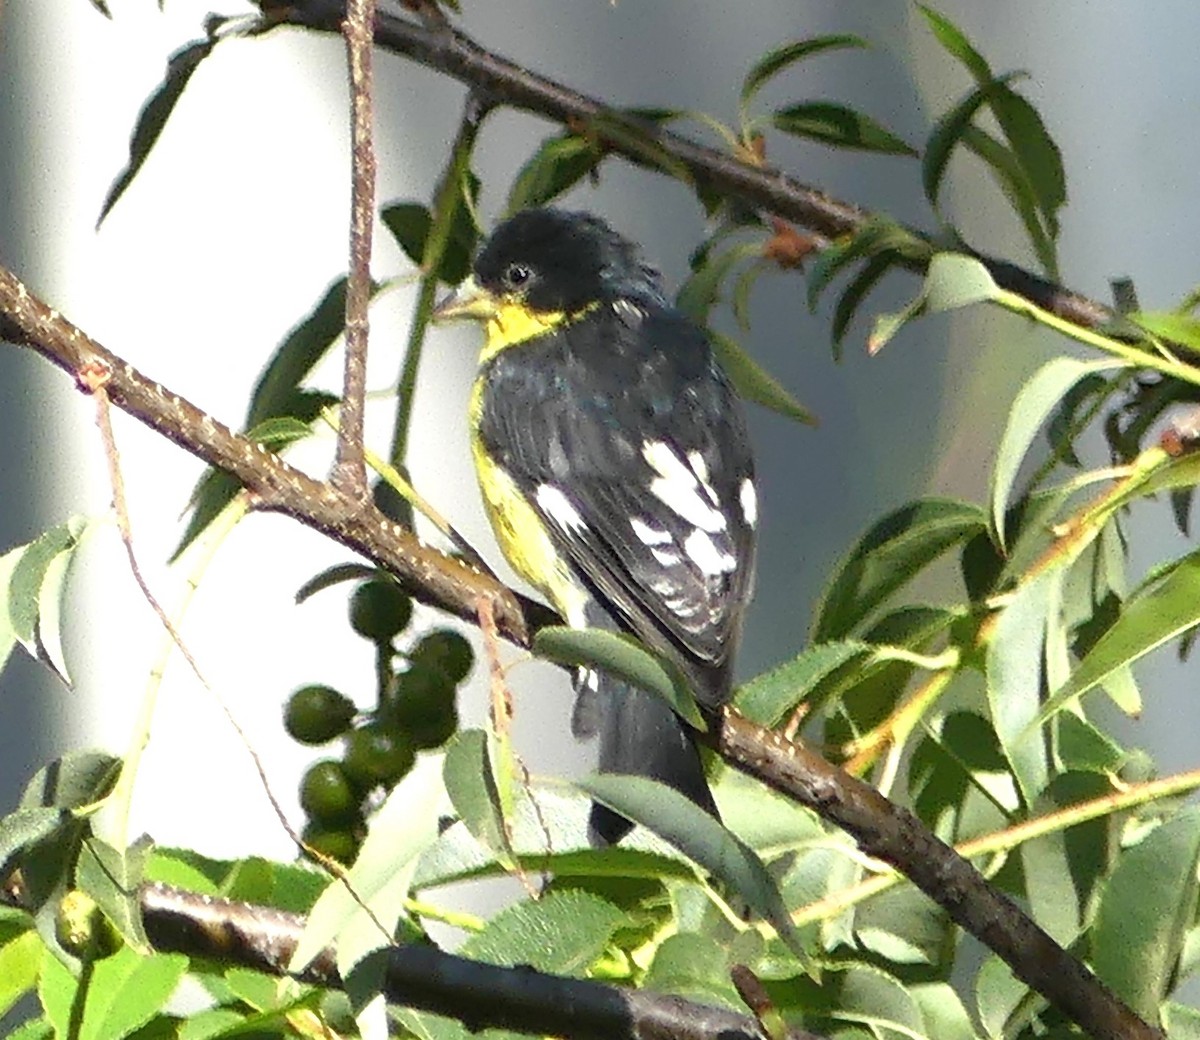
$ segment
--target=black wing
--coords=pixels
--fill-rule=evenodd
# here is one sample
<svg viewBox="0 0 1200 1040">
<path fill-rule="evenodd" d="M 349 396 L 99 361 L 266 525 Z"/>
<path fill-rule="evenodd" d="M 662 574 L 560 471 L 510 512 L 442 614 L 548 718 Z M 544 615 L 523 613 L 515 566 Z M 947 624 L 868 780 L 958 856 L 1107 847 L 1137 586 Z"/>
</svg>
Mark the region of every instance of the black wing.
<svg viewBox="0 0 1200 1040">
<path fill-rule="evenodd" d="M 603 307 L 547 337 L 500 352 L 492 361 L 482 405 L 480 434 L 487 448 L 535 508 L 579 578 L 645 642 L 672 657 L 691 680 L 701 700 L 712 704 L 727 696 L 731 660 L 738 640 L 742 609 L 752 590 L 757 506 L 752 461 L 741 405 L 713 359 L 707 336 L 678 314 L 621 302 Z"/>
</svg>

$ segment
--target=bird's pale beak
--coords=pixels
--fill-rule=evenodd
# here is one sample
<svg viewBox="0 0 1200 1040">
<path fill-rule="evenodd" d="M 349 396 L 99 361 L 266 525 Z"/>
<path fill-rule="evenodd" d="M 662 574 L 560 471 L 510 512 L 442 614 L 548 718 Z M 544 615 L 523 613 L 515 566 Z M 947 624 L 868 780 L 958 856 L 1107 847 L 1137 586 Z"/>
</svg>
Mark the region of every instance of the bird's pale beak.
<svg viewBox="0 0 1200 1040">
<path fill-rule="evenodd" d="M 468 277 L 453 291 L 436 304 L 432 314 L 432 321 L 439 323 L 460 320 L 472 320 L 484 322 L 495 317 L 499 311 L 500 303 L 494 294 L 478 284 L 473 277 Z"/>
</svg>

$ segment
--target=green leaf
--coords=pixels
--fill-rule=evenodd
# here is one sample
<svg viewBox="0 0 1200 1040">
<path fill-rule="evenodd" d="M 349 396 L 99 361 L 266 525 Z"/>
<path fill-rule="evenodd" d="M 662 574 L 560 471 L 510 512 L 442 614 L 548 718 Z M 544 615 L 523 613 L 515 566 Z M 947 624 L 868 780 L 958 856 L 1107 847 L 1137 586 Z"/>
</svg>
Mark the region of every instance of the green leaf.
<svg viewBox="0 0 1200 1040">
<path fill-rule="evenodd" d="M 815 644 L 844 639 L 860 629 L 894 592 L 906 584 L 925 567 L 954 547 L 986 527 L 984 513 L 975 505 L 951 500 L 931 498 L 912 502 L 889 514 L 872 526 L 859 540 L 838 567 L 818 606 L 811 639 Z"/>
<path fill-rule="evenodd" d="M 989 495 L 993 533 L 1001 548 L 1007 545 L 1005 522 L 1009 498 L 1023 459 L 1046 419 L 1070 390 L 1082 380 L 1098 372 L 1120 367 L 1111 360 L 1081 361 L 1075 358 L 1059 357 L 1047 362 L 1023 385 L 1010 410 L 999 446 L 991 478 Z"/>
<path fill-rule="evenodd" d="M 529 965 L 537 970 L 580 978 L 602 953 L 617 930 L 627 924 L 625 911 L 607 901 L 585 891 L 568 890 L 550 892 L 537 901 L 527 900 L 506 908 L 491 918 L 483 930 L 469 937 L 458 951 L 464 956 L 487 963 L 506 966 Z"/>
<path fill-rule="evenodd" d="M 868 355 L 873 356 L 881 351 L 901 329 L 907 323 L 924 314 L 926 307 L 924 293 L 922 292 L 915 297 L 899 312 L 883 313 L 876 316 L 867 343 Z"/>
<path fill-rule="evenodd" d="M 1155 583 L 1130 597 L 1116 621 L 1084 657 L 1069 680 L 1055 691 L 1047 701 L 1038 717 L 1039 721 L 1049 717 L 1070 701 L 1089 691 L 1117 670 L 1131 664 L 1156 648 L 1200 624 L 1200 552 L 1194 552 L 1182 558 L 1162 572 Z"/>
<path fill-rule="evenodd" d="M 295 601 L 298 606 L 318 592 L 348 581 L 369 581 L 379 576 L 380 571 L 376 568 L 363 564 L 353 563 L 344 563 L 330 566 L 305 582 L 296 592 Z"/>
<path fill-rule="evenodd" d="M 970 1017 L 959 996 L 952 986 L 944 982 L 933 982 L 909 986 L 909 993 L 920 1008 L 924 1023 L 924 1035 L 942 1040 L 978 1040 Z"/>
<path fill-rule="evenodd" d="M 740 1010 L 744 1007 L 730 980 L 731 960 L 729 950 L 710 936 L 692 933 L 670 935 L 658 948 L 641 984 L 648 990 L 676 995 L 705 1003 Z"/>
<path fill-rule="evenodd" d="M 50 837 L 59 827 L 63 819 L 62 811 L 51 807 L 20 809 L 0 819 L 0 871 L 7 877 L 13 866 L 15 858 L 26 849 Z"/>
<path fill-rule="evenodd" d="M 488 736 L 482 729 L 459 730 L 447 749 L 444 768 L 444 783 L 454 809 L 472 835 L 504 864 L 515 865 L 515 860 L 507 831 L 488 747 Z"/>
<path fill-rule="evenodd" d="M 756 677 L 739 688 L 734 699 L 737 709 L 758 724 L 770 727 L 775 725 L 795 709 L 818 684 L 850 662 L 860 661 L 873 652 L 873 648 L 860 641 L 839 641 L 820 644 L 808 648 L 794 659 Z"/>
<path fill-rule="evenodd" d="M 676 296 L 676 307 L 699 324 L 705 324 L 712 308 L 718 302 L 721 285 L 737 263 L 762 254 L 762 242 L 748 242 L 735 245 L 715 256 L 705 255 L 702 263 L 684 282 Z"/>
<path fill-rule="evenodd" d="M 71 1036 L 79 1040 L 119 1040 L 130 1035 L 151 1020 L 172 995 L 188 968 L 188 958 L 179 954 L 156 954 L 147 958 L 128 948 L 122 948 L 117 953 L 92 963 L 89 971 L 77 980 L 60 962 L 48 957 L 44 959 L 39 992 L 45 1011 L 59 1036 Z"/>
<path fill-rule="evenodd" d="M 18 1000 L 36 984 L 43 953 L 43 946 L 36 932 L 29 928 L 10 939 L 0 947 L 0 1018 L 4 1017 Z"/>
<path fill-rule="evenodd" d="M 267 419 L 257 424 L 245 433 L 248 438 L 258 442 L 276 452 L 292 444 L 309 437 L 313 432 L 312 424 L 304 422 L 292 416 L 282 416 Z"/>
<path fill-rule="evenodd" d="M 732 383 L 739 396 L 745 400 L 757 404 L 789 419 L 811 426 L 817 425 L 818 421 L 815 415 L 798 402 L 783 385 L 757 363 L 736 341 L 722 334 L 710 330 L 709 334 L 715 354 L 721 367 Z"/>
<path fill-rule="evenodd" d="M 957 26 L 943 15 L 926 5 L 918 4 L 919 9 L 943 48 L 962 63 L 977 81 L 984 81 L 991 78 L 991 69 L 987 62 Z"/>
<path fill-rule="evenodd" d="M 126 165 L 113 181 L 103 202 L 97 225 L 101 224 L 143 167 L 183 92 L 200 63 L 212 53 L 219 40 L 211 34 L 208 39 L 191 42 L 170 56 L 163 80 L 146 100 L 135 123 L 129 146 L 129 158 Z"/>
<path fill-rule="evenodd" d="M 886 257 L 890 263 L 899 258 L 923 259 L 929 254 L 929 246 L 903 227 L 882 218 L 874 218 L 845 240 L 840 240 L 820 251 L 814 262 L 809 265 L 807 273 L 807 301 L 810 309 L 815 311 L 820 295 L 832 280 L 847 266 L 861 259 L 878 256 Z"/>
<path fill-rule="evenodd" d="M 0 559 L 0 575 L 7 574 L 8 580 L 3 592 L 5 609 L 0 615 L 0 633 L 9 633 L 33 657 L 49 665 L 64 682 L 70 684 L 62 658 L 60 627 L 61 606 L 70 566 L 88 528 L 88 521 L 82 517 L 75 517 L 43 533 L 34 541 L 12 550 Z M 0 662 L 7 657 L 6 640 L 0 635 Z"/>
<path fill-rule="evenodd" d="M 894 258 L 886 253 L 880 253 L 870 259 L 854 277 L 838 299 L 831 323 L 831 331 L 835 347 L 835 359 L 840 360 L 841 356 L 840 346 L 851 322 L 861 303 L 896 262 Z"/>
<path fill-rule="evenodd" d="M 1159 1005 L 1173 985 L 1175 967 L 1197 908 L 1197 867 L 1200 860 L 1200 810 L 1192 806 L 1154 830 L 1137 845 L 1122 854 L 1104 889 L 1090 938 L 1091 960 L 1098 977 L 1148 1022 L 1157 1022 Z"/>
<path fill-rule="evenodd" d="M 830 102 L 803 102 L 778 110 L 772 115 L 772 124 L 780 131 L 834 146 L 890 154 L 916 156 L 916 150 L 871 118 L 849 107 Z"/>
<path fill-rule="evenodd" d="M 995 298 L 1000 290 L 985 265 L 972 257 L 953 253 L 939 253 L 931 259 L 925 281 L 925 299 L 928 312 L 935 313 L 962 308 Z"/>
<path fill-rule="evenodd" d="M 470 210 L 460 193 L 455 196 L 454 207 L 444 248 L 437 269 L 437 277 L 444 283 L 454 285 L 462 281 L 470 271 L 477 243 L 478 233 Z M 401 202 L 385 206 L 381 212 L 381 219 L 410 260 L 423 270 L 427 269 L 427 245 L 432 225 L 432 214 L 427 206 L 413 202 Z M 468 185 L 473 200 L 478 190 L 478 179 L 469 174 Z"/>
<path fill-rule="evenodd" d="M 597 167 L 604 154 L 590 139 L 572 134 L 567 134 L 547 139 L 519 171 L 510 190 L 505 212 L 510 215 L 524 209 L 547 204 L 565 192 Z"/>
<path fill-rule="evenodd" d="M 419 856 L 434 843 L 438 834 L 438 821 L 446 806 L 442 754 L 421 755 L 412 770 L 397 784 L 371 821 L 370 830 L 344 883 L 338 880 L 329 885 L 314 905 L 287 969 L 291 973 L 299 972 L 336 938 L 338 968 L 343 974 L 373 951 L 391 943 L 393 929 L 402 920 Z"/>
<path fill-rule="evenodd" d="M 988 165 L 994 177 L 1022 221 L 1040 264 L 1048 277 L 1056 278 L 1058 270 L 1057 253 L 1054 234 L 1039 209 L 1034 187 L 1015 153 L 982 129 L 972 126 L 963 132 L 963 144 Z"/>
<path fill-rule="evenodd" d="M 550 626 L 540 629 L 534 637 L 533 650 L 535 655 L 562 665 L 594 667 L 664 699 L 678 715 L 696 729 L 704 731 L 707 727 L 684 677 L 668 663 L 645 648 L 630 635 L 594 629 L 576 629 L 563 626 Z"/>
<path fill-rule="evenodd" d="M 76 866 L 75 885 L 93 899 L 129 946 L 143 954 L 150 953 L 150 944 L 143 927 L 138 892 L 144 877 L 145 864 L 152 846 L 149 838 L 145 836 L 123 853 L 94 837 L 84 843 Z"/>
<path fill-rule="evenodd" d="M 656 781 L 636 776 L 600 774 L 578 783 L 584 791 L 628 819 L 647 827 L 727 885 L 776 928 L 780 936 L 794 953 L 804 961 L 809 955 L 791 921 L 775 881 L 756 854 L 706 812 L 680 793 Z"/>
<path fill-rule="evenodd" d="M 302 390 L 301 385 L 338 339 L 344 328 L 346 279 L 342 276 L 331 283 L 313 309 L 290 330 L 267 363 L 252 393 L 245 424 L 251 430 L 271 419 L 289 417 L 305 425 L 311 424 L 327 404 L 336 399 L 327 394 Z M 208 526 L 241 489 L 236 479 L 225 473 L 210 468 L 205 472 L 192 495 L 192 512 L 183 536 L 171 559 L 176 559 Z"/>
<path fill-rule="evenodd" d="M 1046 784 L 1048 776 L 1044 735 L 1035 725 L 1045 685 L 1044 654 L 1046 630 L 1061 587 L 1062 571 L 1057 569 L 1045 572 L 1020 586 L 999 617 L 987 649 L 986 664 L 988 701 L 993 725 L 1023 796 L 1024 805 L 1030 806 Z"/>
<path fill-rule="evenodd" d="M 809 57 L 832 50 L 852 48 L 865 48 L 869 45 L 858 36 L 842 34 L 815 37 L 791 42 L 770 51 L 759 59 L 746 75 L 742 86 L 740 100 L 741 107 L 744 112 L 754 95 L 775 75 Z"/>
<path fill-rule="evenodd" d="M 1164 312 L 1138 311 L 1125 316 L 1131 321 L 1159 339 L 1184 346 L 1193 351 L 1200 352 L 1200 319 L 1194 315 L 1172 311 Z"/>
<path fill-rule="evenodd" d="M 1004 83 L 1000 83 L 990 95 L 989 104 L 1012 150 L 1032 187 L 1037 205 L 1052 237 L 1056 237 L 1058 232 L 1057 213 L 1067 199 L 1065 174 L 1060 151 L 1048 132 L 1041 117 L 1031 103 Z"/>
</svg>

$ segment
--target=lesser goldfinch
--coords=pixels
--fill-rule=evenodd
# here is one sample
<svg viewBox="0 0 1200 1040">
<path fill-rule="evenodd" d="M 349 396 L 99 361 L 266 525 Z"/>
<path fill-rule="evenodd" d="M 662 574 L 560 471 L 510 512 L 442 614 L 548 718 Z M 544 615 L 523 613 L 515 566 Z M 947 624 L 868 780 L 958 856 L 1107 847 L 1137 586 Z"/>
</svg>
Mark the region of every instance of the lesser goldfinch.
<svg viewBox="0 0 1200 1040">
<path fill-rule="evenodd" d="M 630 632 L 682 671 L 700 704 L 714 710 L 730 696 L 732 664 L 753 579 L 758 507 L 751 448 L 740 402 L 717 362 L 707 333 L 669 304 L 658 273 L 642 261 L 637 247 L 594 215 L 544 208 L 523 211 L 499 225 L 478 254 L 471 277 L 437 309 L 438 319 L 469 318 L 485 323 L 487 333 L 469 406 L 472 451 L 486 510 L 502 550 L 513 569 L 544 594 L 569 625 Z M 642 775 L 666 783 L 717 816 L 692 731 L 660 697 L 586 670 L 577 679 L 573 731 L 581 739 L 599 734 L 601 772 Z M 593 805 L 589 822 L 592 841 L 602 845 L 620 840 L 630 823 L 604 806 Z"/>
</svg>

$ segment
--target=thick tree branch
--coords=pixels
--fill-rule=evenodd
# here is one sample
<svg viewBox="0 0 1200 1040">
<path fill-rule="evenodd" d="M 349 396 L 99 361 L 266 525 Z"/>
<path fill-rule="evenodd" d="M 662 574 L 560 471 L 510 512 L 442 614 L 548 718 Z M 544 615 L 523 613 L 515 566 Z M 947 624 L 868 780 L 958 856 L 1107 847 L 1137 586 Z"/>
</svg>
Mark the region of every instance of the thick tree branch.
<svg viewBox="0 0 1200 1040">
<path fill-rule="evenodd" d="M 382 12 L 377 16 L 375 44 L 461 81 L 491 102 L 536 114 L 573 129 L 594 128 L 605 148 L 635 163 L 646 164 L 648 154 L 664 154 L 687 169 L 697 183 L 782 217 L 829 239 L 854 234 L 877 215 L 834 197 L 769 166 L 757 166 L 648 122 L 634 120 L 600 101 L 527 69 L 483 47 L 449 25 L 425 24 Z M 1011 263 L 976 253 L 1002 288 L 1020 294 L 1046 310 L 1083 327 L 1095 328 L 1113 317 L 1110 308 Z M 265 10 L 281 24 L 299 25 L 328 32 L 338 32 L 344 12 L 343 0 L 259 0 Z M 639 134 L 604 135 L 604 123 L 638 128 Z M 910 228 L 921 239 L 927 235 Z"/>
<path fill-rule="evenodd" d="M 1162 1034 L 1148 1025 L 1101 983 L 1081 962 L 1067 952 L 1005 895 L 985 881 L 968 861 L 937 837 L 908 810 L 888 800 L 879 791 L 779 733 L 759 726 L 727 708 L 720 728 L 710 734 L 710 743 L 729 764 L 809 808 L 854 837 L 862 851 L 892 865 L 947 911 L 952 919 L 998 954 L 1020 978 L 1098 1040 L 1162 1040 Z"/>
<path fill-rule="evenodd" d="M 497 582 L 422 544 L 412 533 L 334 487 L 303 474 L 260 445 L 238 435 L 185 400 L 146 378 L 33 296 L 14 275 L 0 267 L 0 337 L 35 350 L 75 377 L 97 363 L 111 372 L 106 388 L 114 404 L 197 456 L 237 478 L 255 494 L 257 508 L 283 512 L 360 553 L 394 573 L 415 597 L 477 624 L 480 600 L 490 601 L 501 636 L 527 646 L 532 632 L 555 617 L 545 607 L 521 598 Z M 905 809 L 891 803 L 877 791 L 799 745 L 728 712 L 710 742 L 734 767 L 808 806 L 852 836 L 868 852 L 892 864 L 945 909 L 954 920 L 1004 958 L 1016 974 L 1099 1040 L 1160 1040 L 1161 1034 L 1139 1019 L 1078 962 Z"/>
<path fill-rule="evenodd" d="M 430 945 L 396 945 L 388 951 L 383 993 L 390 1003 L 447 1016 L 463 1022 L 472 1031 L 495 1028 L 584 1040 L 761 1040 L 761 1031 L 753 1018 L 681 998 L 540 973 L 530 967 L 497 967 L 445 953 Z M 156 949 L 209 958 L 274 974 L 283 974 L 305 925 L 304 917 L 278 910 L 192 894 L 164 885 L 144 885 L 140 899 L 146 931 Z M 326 987 L 341 987 L 332 950 L 318 956 L 300 978 Z M 787 1040 L 821 1040 L 812 1034 L 793 1029 Z"/>
<path fill-rule="evenodd" d="M 114 404 L 209 464 L 235 477 L 255 495 L 255 509 L 285 513 L 352 549 L 393 573 L 412 596 L 471 622 L 477 622 L 477 606 L 481 598 L 491 599 L 499 632 L 518 645 L 528 646 L 532 628 L 556 618 L 547 608 L 515 594 L 491 578 L 420 542 L 414 533 L 392 522 L 374 507 L 333 486 L 302 473 L 259 444 L 237 434 L 183 398 L 152 381 L 99 344 L 30 293 L 12 273 L 0 267 L 0 338 L 31 348 L 55 363 L 75 378 L 90 365 L 98 364 L 112 372 L 106 388 Z"/>
</svg>

